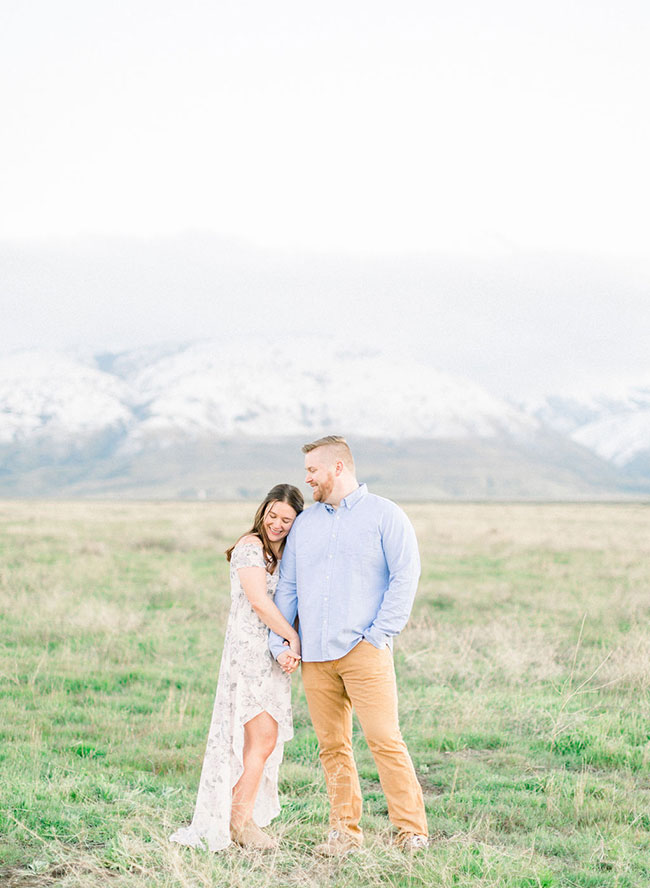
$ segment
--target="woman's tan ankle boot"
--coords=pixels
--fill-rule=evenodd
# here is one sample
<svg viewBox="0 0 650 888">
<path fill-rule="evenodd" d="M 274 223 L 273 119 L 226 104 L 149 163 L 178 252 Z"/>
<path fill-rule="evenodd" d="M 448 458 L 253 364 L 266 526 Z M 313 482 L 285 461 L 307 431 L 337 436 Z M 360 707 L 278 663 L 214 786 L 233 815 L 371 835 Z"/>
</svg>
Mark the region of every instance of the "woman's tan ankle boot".
<svg viewBox="0 0 650 888">
<path fill-rule="evenodd" d="M 231 823 L 230 829 L 232 841 L 245 848 L 249 848 L 261 850 L 272 850 L 277 848 L 278 844 L 276 840 L 262 831 L 252 820 L 248 820 L 246 823 L 238 827 Z"/>
</svg>

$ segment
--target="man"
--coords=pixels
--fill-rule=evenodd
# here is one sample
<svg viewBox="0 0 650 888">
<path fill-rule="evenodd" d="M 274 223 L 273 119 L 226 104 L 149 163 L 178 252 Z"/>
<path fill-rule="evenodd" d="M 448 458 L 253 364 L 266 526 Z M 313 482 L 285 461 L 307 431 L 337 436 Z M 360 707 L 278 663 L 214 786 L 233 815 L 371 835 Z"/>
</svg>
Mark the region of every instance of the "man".
<svg viewBox="0 0 650 888">
<path fill-rule="evenodd" d="M 306 481 L 312 488 L 315 504 L 297 517 L 287 540 L 274 602 L 291 625 L 298 614 L 302 648 L 302 677 L 310 713 L 318 739 L 331 807 L 329 837 L 316 851 L 327 856 L 345 855 L 362 845 L 361 817 L 362 797 L 352 750 L 352 707 L 356 712 L 379 773 L 391 821 L 398 830 L 397 843 L 406 850 L 426 848 L 428 831 L 422 792 L 398 724 L 397 694 L 392 654 L 392 639 L 407 623 L 421 570 L 415 533 L 406 515 L 391 501 L 369 493 L 366 485 L 357 483 L 353 458 L 344 437 L 327 436 L 304 446 Z M 270 632 L 269 649 L 287 673 L 297 668 L 298 661 L 280 636 Z"/>
</svg>

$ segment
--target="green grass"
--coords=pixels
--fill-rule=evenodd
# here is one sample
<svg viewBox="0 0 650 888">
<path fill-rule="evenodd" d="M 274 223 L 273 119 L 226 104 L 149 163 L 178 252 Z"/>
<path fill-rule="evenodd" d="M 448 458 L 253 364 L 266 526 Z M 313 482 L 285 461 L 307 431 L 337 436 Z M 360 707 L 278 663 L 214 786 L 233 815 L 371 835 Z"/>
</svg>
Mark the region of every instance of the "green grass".
<svg viewBox="0 0 650 888">
<path fill-rule="evenodd" d="M 364 796 L 365 853 L 340 863 L 321 862 L 310 851 L 326 831 L 327 804 L 316 744 L 299 678 L 294 679 L 295 740 L 287 746 L 281 778 L 282 814 L 270 829 L 282 840 L 279 853 L 264 857 L 232 849 L 216 855 L 168 845 L 167 835 L 191 816 L 212 706 L 229 598 L 227 567 L 222 551 L 249 523 L 251 506 L 203 504 L 4 503 L 0 504 L 0 884 L 5 888 L 40 886 L 265 886 L 378 886 L 643 888 L 650 880 L 650 508 L 642 505 L 418 505 L 407 508 L 421 541 L 423 575 L 411 622 L 395 646 L 402 728 L 423 787 L 433 842 L 429 851 L 409 860 L 389 845 L 391 831 L 375 766 L 357 726 L 354 740 Z"/>
</svg>

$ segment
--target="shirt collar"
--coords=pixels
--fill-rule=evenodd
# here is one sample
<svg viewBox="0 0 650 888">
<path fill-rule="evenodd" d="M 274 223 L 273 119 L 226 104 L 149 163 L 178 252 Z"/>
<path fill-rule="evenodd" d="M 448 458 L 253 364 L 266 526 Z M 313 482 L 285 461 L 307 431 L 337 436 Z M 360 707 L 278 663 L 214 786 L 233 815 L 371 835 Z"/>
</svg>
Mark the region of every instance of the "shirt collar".
<svg viewBox="0 0 650 888">
<path fill-rule="evenodd" d="M 341 500 L 340 506 L 344 506 L 348 509 L 352 509 L 360 500 L 368 494 L 368 489 L 366 484 L 362 483 L 350 494 Z"/>
</svg>

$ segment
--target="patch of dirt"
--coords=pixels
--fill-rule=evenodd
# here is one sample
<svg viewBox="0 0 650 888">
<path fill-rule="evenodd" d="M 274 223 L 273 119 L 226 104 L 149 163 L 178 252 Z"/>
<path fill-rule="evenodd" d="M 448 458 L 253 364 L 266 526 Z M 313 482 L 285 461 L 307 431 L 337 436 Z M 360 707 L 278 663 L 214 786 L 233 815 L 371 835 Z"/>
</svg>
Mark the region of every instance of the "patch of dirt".
<svg viewBox="0 0 650 888">
<path fill-rule="evenodd" d="M 440 785 L 439 783 L 434 782 L 433 777 L 416 770 L 416 775 L 424 793 L 436 795 L 443 795 L 448 791 L 449 787 Z"/>
<path fill-rule="evenodd" d="M 58 865 L 39 872 L 29 868 L 18 866 L 11 866 L 0 868 L 0 885 L 4 888 L 43 888 L 43 886 L 55 885 L 56 881 L 64 877 L 69 871 L 69 867 Z"/>
<path fill-rule="evenodd" d="M 67 876 L 74 872 L 86 872 L 90 873 L 95 871 L 90 869 L 63 863 L 48 866 L 40 872 L 29 867 L 19 866 L 0 867 L 0 887 L 5 888 L 47 888 L 58 884 Z M 108 879 L 117 875 L 110 870 L 106 870 L 101 877 Z"/>
</svg>

